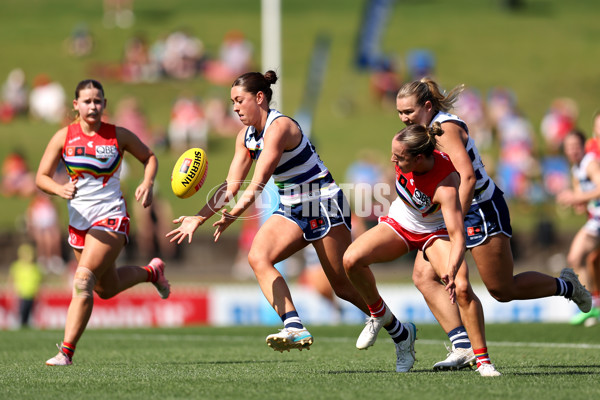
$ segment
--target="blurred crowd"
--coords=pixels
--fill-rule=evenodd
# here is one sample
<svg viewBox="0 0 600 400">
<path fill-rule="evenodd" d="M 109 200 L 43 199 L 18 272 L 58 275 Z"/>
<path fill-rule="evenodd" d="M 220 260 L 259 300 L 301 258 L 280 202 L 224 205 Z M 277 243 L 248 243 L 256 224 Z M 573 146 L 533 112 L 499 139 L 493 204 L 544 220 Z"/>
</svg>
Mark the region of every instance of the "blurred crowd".
<svg viewBox="0 0 600 400">
<path fill-rule="evenodd" d="M 537 128 L 520 107 L 517 96 L 509 87 L 494 87 L 483 93 L 467 85 L 458 101 L 455 111 L 468 125 L 490 173 L 509 199 L 532 204 L 549 201 L 570 185 L 570 167 L 561 150 L 562 139 L 573 129 L 580 129 L 578 103 L 567 97 L 550 99 L 547 111 Z M 121 59 L 90 65 L 90 75 L 100 80 L 118 81 L 128 84 L 150 84 L 160 81 L 202 79 L 213 86 L 226 87 L 243 72 L 256 69 L 254 46 L 241 31 L 233 30 L 226 33 L 216 54 L 208 52 L 202 40 L 185 29 L 175 29 L 150 42 L 143 33 L 133 34 L 123 45 Z M 118 99 L 107 121 L 130 129 L 153 149 L 164 149 L 178 155 L 189 147 L 209 148 L 209 135 L 232 137 L 241 129 L 242 125 L 232 111 L 228 99 L 215 95 L 203 98 L 186 89 L 172 100 L 170 112 L 161 126 L 152 126 L 141 99 L 131 96 Z M 33 262 L 45 273 L 62 274 L 69 258 L 64 249 L 66 227 L 60 225 L 59 211 L 51 198 L 37 189 L 34 182 L 33 160 L 28 160 L 24 149 L 15 148 L 2 160 L 1 196 L 20 198 L 28 202 L 27 212 L 22 218 L 22 228 L 31 246 L 19 252 L 26 265 L 35 253 Z M 0 98 L 0 124 L 9 124 L 20 118 L 28 118 L 56 125 L 68 124 L 73 119 L 69 115 L 70 99 L 61 83 L 43 72 L 29 78 L 21 68 L 15 67 L 2 80 Z M 361 208 L 361 216 L 352 218 L 356 236 L 377 223 L 377 215 L 386 210 L 362 209 L 366 204 L 376 205 L 378 201 L 364 202 L 365 195 L 373 200 L 375 183 L 393 182 L 393 171 L 388 167 L 387 155 L 363 148 L 346 171 L 345 183 L 353 184 L 358 192 L 349 194 L 354 209 Z M 370 72 L 370 88 L 373 100 L 393 113 L 396 93 L 403 83 L 426 76 L 436 77 L 435 55 L 427 49 L 415 49 L 408 52 L 403 60 L 390 58 Z M 177 256 L 177 246 L 170 245 L 160 234 L 167 231 L 172 217 L 172 209 L 158 188 L 153 206 L 147 210 L 136 207 L 137 202 L 130 202 L 137 229 L 135 245 L 141 257 L 158 254 L 167 259 Z M 104 27 L 127 29 L 135 24 L 133 0 L 104 0 Z M 77 24 L 64 42 L 65 51 L 73 57 L 81 58 L 93 55 L 95 48 L 94 36 L 85 24 Z M 244 254 L 257 228 L 256 224 L 248 223 L 241 229 L 239 260 L 244 260 Z M 590 136 L 600 137 L 600 123 L 596 123 Z M 62 164 L 56 174 L 65 174 Z M 248 277 L 238 271 L 239 277 Z M 329 289 L 323 291 L 326 298 Z"/>
</svg>

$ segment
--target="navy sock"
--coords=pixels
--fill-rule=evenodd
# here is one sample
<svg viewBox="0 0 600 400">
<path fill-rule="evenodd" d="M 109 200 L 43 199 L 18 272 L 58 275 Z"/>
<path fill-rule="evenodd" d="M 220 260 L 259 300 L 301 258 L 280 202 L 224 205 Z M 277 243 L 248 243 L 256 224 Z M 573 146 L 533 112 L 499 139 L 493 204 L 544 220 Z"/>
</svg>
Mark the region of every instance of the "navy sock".
<svg viewBox="0 0 600 400">
<path fill-rule="evenodd" d="M 471 348 L 471 343 L 468 337 L 466 330 L 464 326 L 460 326 L 448 332 L 448 336 L 451 341 L 454 348 Z"/>
<path fill-rule="evenodd" d="M 284 328 L 292 328 L 303 329 L 304 327 L 301 321 L 297 312 L 298 311 L 291 311 L 282 315 L 281 318 L 284 324 Z"/>
<path fill-rule="evenodd" d="M 398 321 L 393 315 L 392 320 L 389 324 L 383 327 L 388 331 L 393 340 L 396 344 L 400 342 L 407 339 L 408 335 L 408 331 L 404 328 L 403 324 Z"/>
<path fill-rule="evenodd" d="M 555 278 L 557 289 L 555 293 L 556 296 L 563 296 L 569 299 L 572 297 L 573 293 L 573 285 L 572 283 L 559 278 Z"/>
</svg>

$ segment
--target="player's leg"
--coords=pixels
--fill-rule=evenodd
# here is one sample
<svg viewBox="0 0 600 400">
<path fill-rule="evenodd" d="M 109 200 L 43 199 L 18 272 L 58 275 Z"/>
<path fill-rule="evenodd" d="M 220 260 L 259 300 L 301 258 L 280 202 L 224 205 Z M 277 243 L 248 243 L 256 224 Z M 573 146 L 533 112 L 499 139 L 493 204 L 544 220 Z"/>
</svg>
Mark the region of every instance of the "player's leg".
<svg viewBox="0 0 600 400">
<path fill-rule="evenodd" d="M 555 295 L 557 287 L 556 278 L 536 271 L 529 271 L 513 276 L 514 264 L 509 238 L 503 234 L 498 234 L 488 238 L 485 243 L 471 249 L 472 254 L 479 271 L 482 280 L 492 297 L 501 302 L 506 302 L 514 300 L 533 299 Z"/>
<path fill-rule="evenodd" d="M 94 289 L 99 280 L 106 271 L 114 267 L 114 263 L 124 245 L 124 236 L 116 233 L 96 230 L 92 230 L 85 235 L 85 245 L 82 250 L 73 249 L 78 263 L 73 279 L 73 292 L 71 301 L 68 308 L 63 341 L 56 356 L 45 363 L 48 365 L 70 365 L 76 346 L 86 327 L 93 309 L 93 295 Z"/>
<path fill-rule="evenodd" d="M 475 358 L 471 344 L 465 328 L 460 317 L 458 306 L 448 301 L 448 294 L 441 283 L 437 274 L 428 261 L 424 259 L 422 251 L 418 251 L 415 260 L 413 272 L 413 281 L 422 294 L 432 313 L 450 340 L 451 344 L 447 357 L 443 360 L 434 364 L 433 370 L 450 370 L 466 368 L 475 365 Z"/>
<path fill-rule="evenodd" d="M 289 288 L 280 272 L 275 268 L 275 264 L 289 257 L 306 246 L 307 242 L 303 239 L 303 232 L 297 224 L 290 220 L 279 215 L 273 215 L 261 226 L 254 239 L 248 256 L 248 260 L 254 272 L 260 287 L 265 297 L 283 321 L 285 328 L 278 333 L 268 336 L 266 340 L 269 346 L 278 351 L 307 348 L 312 344 L 313 338 L 304 326 L 293 303 Z"/>
<path fill-rule="evenodd" d="M 336 295 L 340 298 L 353 304 L 366 314 L 370 315 L 367 305 L 359 293 L 350 281 L 344 269 L 343 262 L 343 257 L 345 251 L 351 243 L 351 233 L 345 225 L 338 225 L 331 228 L 329 232 L 324 238 L 314 241 L 313 245 L 318 255 L 323 270 Z"/>
<path fill-rule="evenodd" d="M 390 335 L 395 344 L 397 357 L 396 366 L 396 372 L 406 372 L 411 369 L 415 361 L 414 342 L 416 338 L 416 327 L 411 323 L 401 323 L 387 306 L 378 292 L 375 278 L 369 266 L 370 264 L 391 261 L 405 254 L 409 251 L 407 242 L 395 230 L 385 223 L 381 223 L 359 236 L 349 247 L 344 254 L 344 267 L 351 281 L 366 302 L 371 316 L 356 342 L 357 349 L 366 349 L 374 344 L 380 329 L 384 327 Z"/>
<path fill-rule="evenodd" d="M 591 234 L 586 228 L 589 225 L 587 224 L 579 230 L 573 239 L 567 257 L 567 265 L 575 271 L 579 276 L 579 280 L 589 288 L 593 289 L 592 279 L 594 267 L 594 259 L 587 260 L 598 247 L 598 237 Z M 570 322 L 575 325 L 583 324 L 587 320 L 596 316 L 596 310 L 591 309 L 587 310 L 582 310 L 580 306 L 580 312 L 573 317 Z M 573 282 L 573 293 L 575 296 L 579 285 L 578 282 Z M 570 278 L 577 279 L 574 272 Z M 579 305 L 575 298 L 572 299 Z"/>
<path fill-rule="evenodd" d="M 467 263 L 464 261 L 459 269 L 455 278 L 455 289 L 456 299 L 460 312 L 461 317 L 473 347 L 476 359 L 478 370 L 482 376 L 500 376 L 491 362 L 488 354 L 485 333 L 484 314 L 480 301 L 473 291 L 469 280 Z M 433 268 L 440 277 L 445 273 L 451 246 L 448 240 L 439 239 L 434 242 L 425 250 L 425 254 L 428 258 Z M 447 297 L 445 301 L 451 302 Z"/>
</svg>

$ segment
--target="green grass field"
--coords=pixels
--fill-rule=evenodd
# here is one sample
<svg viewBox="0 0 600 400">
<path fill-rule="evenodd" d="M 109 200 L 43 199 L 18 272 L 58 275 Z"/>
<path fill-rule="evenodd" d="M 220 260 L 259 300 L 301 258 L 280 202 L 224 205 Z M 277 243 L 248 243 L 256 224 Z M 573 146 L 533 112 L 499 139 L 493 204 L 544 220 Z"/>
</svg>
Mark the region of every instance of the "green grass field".
<svg viewBox="0 0 600 400">
<path fill-rule="evenodd" d="M 276 329 L 271 327 L 144 329 L 88 330 L 79 344 L 74 366 L 66 368 L 44 366 L 44 361 L 55 354 L 54 343 L 61 340 L 62 331 L 0 331 L 0 391 L 2 399 L 322 399 L 372 399 L 376 398 L 413 399 L 593 399 L 600 395 L 600 337 L 598 327 L 588 328 L 573 327 L 565 324 L 494 324 L 487 327 L 488 347 L 492 360 L 504 375 L 497 378 L 482 378 L 475 371 L 432 372 L 431 366 L 445 356 L 443 331 L 436 325 L 418 325 L 417 360 L 412 371 L 406 374 L 396 374 L 394 345 L 385 333 L 381 333 L 378 342 L 366 352 L 353 347 L 361 326 L 311 327 L 315 342 L 310 351 L 274 352 L 265 345 L 264 337 Z"/>
</svg>

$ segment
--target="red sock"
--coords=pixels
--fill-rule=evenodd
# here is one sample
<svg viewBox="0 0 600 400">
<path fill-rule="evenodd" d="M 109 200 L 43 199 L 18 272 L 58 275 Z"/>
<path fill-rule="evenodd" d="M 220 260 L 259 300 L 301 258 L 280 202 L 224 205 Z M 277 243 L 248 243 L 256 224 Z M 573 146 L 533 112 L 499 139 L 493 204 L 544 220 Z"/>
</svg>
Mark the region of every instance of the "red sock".
<svg viewBox="0 0 600 400">
<path fill-rule="evenodd" d="M 474 353 L 476 357 L 477 363 L 477 368 L 478 368 L 483 364 L 491 364 L 491 362 L 487 351 L 487 347 L 483 347 L 485 348 L 478 349 L 474 349 Z"/>
<path fill-rule="evenodd" d="M 380 317 L 384 316 L 386 310 L 386 306 L 385 303 L 381 297 L 380 296 L 376 303 L 369 305 L 368 306 L 370 312 L 373 317 Z"/>
<path fill-rule="evenodd" d="M 147 282 L 156 282 L 158 279 L 158 274 L 156 270 L 150 265 L 142 267 L 148 272 Z"/>
<path fill-rule="evenodd" d="M 72 358 L 74 354 L 76 346 L 67 342 L 62 342 L 60 351 L 62 352 L 70 358 Z"/>
</svg>

